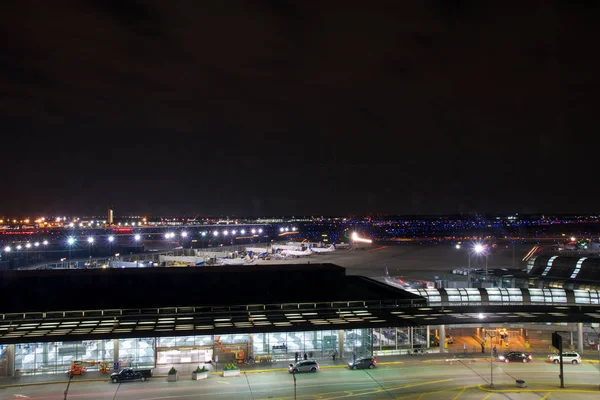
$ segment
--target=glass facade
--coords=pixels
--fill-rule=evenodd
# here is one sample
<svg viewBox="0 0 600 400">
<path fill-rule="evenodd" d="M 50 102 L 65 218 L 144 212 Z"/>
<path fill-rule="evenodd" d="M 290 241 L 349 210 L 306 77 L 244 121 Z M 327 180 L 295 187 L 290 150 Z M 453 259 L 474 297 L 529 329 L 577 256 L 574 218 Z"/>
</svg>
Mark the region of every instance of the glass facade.
<svg viewBox="0 0 600 400">
<path fill-rule="evenodd" d="M 113 340 L 89 340 L 91 341 L 32 343 L 15 345 L 15 369 L 19 369 L 24 374 L 67 373 L 70 369 L 71 361 L 110 361 L 114 360 Z M 98 370 L 97 366 L 90 366 L 89 370 Z"/>
<path fill-rule="evenodd" d="M 391 327 L 389 328 L 376 328 L 372 330 L 372 347 L 374 352 L 386 351 L 390 351 L 389 355 L 399 353 L 397 351 L 415 348 L 423 348 L 427 347 L 427 327 L 407 327 L 399 328 Z"/>
<path fill-rule="evenodd" d="M 268 355 L 275 359 L 293 359 L 296 352 L 317 358 L 330 357 L 336 349 L 342 349 L 345 357 L 351 357 L 355 351 L 357 357 L 371 355 L 374 344 L 378 343 L 380 331 L 376 334 L 370 329 L 344 330 L 342 336 L 338 330 L 244 334 L 212 335 L 106 340 L 99 340 L 19 344 L 15 345 L 15 368 L 28 375 L 55 373 L 67 373 L 70 369 L 72 361 L 105 362 L 111 365 L 118 360 L 120 367 L 149 368 L 162 365 L 208 363 L 217 355 L 231 352 L 231 350 L 242 349 L 247 355 L 258 356 Z M 85 366 L 90 371 L 98 371 L 99 365 Z M 113 349 L 116 342 L 119 349 Z M 338 342 L 343 336 L 343 344 Z"/>
</svg>

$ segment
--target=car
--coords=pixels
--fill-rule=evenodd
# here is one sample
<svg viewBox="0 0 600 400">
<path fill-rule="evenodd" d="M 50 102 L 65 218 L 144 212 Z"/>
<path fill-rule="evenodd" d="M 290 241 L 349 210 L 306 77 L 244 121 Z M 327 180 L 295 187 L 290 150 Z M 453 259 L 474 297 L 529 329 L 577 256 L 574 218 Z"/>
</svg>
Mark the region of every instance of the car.
<svg viewBox="0 0 600 400">
<path fill-rule="evenodd" d="M 303 360 L 305 361 L 300 361 L 294 364 L 290 364 L 288 369 L 289 373 L 310 372 L 317 372 L 320 368 L 319 364 L 314 360 Z"/>
<path fill-rule="evenodd" d="M 141 380 L 142 382 L 145 381 L 152 376 L 152 370 L 134 370 L 130 368 L 126 368 L 118 372 L 111 374 L 110 379 L 111 383 L 116 383 L 126 381 Z"/>
<path fill-rule="evenodd" d="M 365 369 L 370 368 L 368 369 L 376 368 L 377 366 L 377 361 L 372 357 L 361 357 L 363 358 L 358 358 L 354 361 L 348 363 L 348 368 L 353 370 L 360 369 Z"/>
<path fill-rule="evenodd" d="M 581 363 L 582 360 L 580 355 L 576 352 L 575 352 L 567 351 L 569 352 L 564 352 L 562 353 L 563 357 L 563 363 L 568 363 L 577 364 Z M 550 354 L 552 355 L 548 355 L 547 361 L 550 362 L 557 364 L 560 362 L 560 355 L 558 354 Z"/>
<path fill-rule="evenodd" d="M 526 363 L 532 360 L 532 355 L 530 354 L 519 352 L 509 352 L 502 355 L 499 355 L 498 358 L 500 361 L 508 363 L 509 362 L 521 362 Z"/>
</svg>

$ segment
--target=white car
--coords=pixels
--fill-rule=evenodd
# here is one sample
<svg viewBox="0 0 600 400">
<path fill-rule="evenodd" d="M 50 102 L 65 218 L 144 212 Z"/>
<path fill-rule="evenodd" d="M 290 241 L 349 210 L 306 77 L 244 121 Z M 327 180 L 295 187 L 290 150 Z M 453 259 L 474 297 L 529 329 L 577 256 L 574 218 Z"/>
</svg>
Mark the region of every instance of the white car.
<svg viewBox="0 0 600 400">
<path fill-rule="evenodd" d="M 570 352 L 564 352 L 562 353 L 563 359 L 563 363 L 567 363 L 578 364 L 582 361 L 581 357 L 577 352 L 573 352 L 569 351 Z M 550 362 L 557 364 L 560 362 L 560 355 L 558 354 L 550 354 L 552 355 L 548 355 L 547 361 Z"/>
</svg>

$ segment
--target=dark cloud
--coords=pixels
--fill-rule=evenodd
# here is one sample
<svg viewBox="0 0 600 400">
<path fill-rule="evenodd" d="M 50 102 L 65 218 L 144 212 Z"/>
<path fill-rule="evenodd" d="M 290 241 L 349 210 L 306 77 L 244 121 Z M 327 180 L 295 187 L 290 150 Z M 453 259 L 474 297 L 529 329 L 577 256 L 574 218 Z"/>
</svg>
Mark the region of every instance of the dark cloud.
<svg viewBox="0 0 600 400">
<path fill-rule="evenodd" d="M 589 2 L 557 2 L 489 5 L 473 1 L 379 2 L 375 4 L 359 2 L 237 1 L 226 3 L 186 1 L 63 1 L 47 2 L 5 2 L 0 7 L 0 31 L 5 39 L 0 44 L 0 122 L 4 131 L 5 189 L 13 195 L 0 201 L 0 213 L 17 211 L 102 212 L 108 202 L 123 210 L 161 213 L 192 212 L 220 214 L 320 214 L 358 212 L 421 213 L 463 210 L 516 211 L 525 205 L 530 209 L 565 211 L 595 208 L 584 175 L 573 174 L 567 164 L 588 172 L 594 167 L 593 157 L 577 157 L 582 148 L 593 148 L 600 62 L 594 54 L 597 6 Z M 564 189 L 551 197 L 542 189 L 559 181 Z M 573 199 L 568 194 L 579 189 L 588 194 Z M 35 195 L 41 186 L 44 198 Z"/>
</svg>

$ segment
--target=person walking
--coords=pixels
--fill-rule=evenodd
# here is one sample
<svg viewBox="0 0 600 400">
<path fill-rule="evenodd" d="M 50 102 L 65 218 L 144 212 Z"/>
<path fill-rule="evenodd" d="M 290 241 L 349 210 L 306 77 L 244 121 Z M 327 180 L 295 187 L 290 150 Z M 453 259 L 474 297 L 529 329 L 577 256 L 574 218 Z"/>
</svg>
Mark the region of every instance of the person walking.
<svg viewBox="0 0 600 400">
<path fill-rule="evenodd" d="M 333 353 L 332 354 L 332 358 L 334 362 L 336 359 L 337 353 L 337 349 L 334 349 Z"/>
<path fill-rule="evenodd" d="M 497 357 L 497 349 L 495 344 L 493 348 L 493 353 L 494 357 Z"/>
<path fill-rule="evenodd" d="M 307 353 L 304 353 L 304 360 L 308 360 L 308 356 Z"/>
<path fill-rule="evenodd" d="M 295 354 L 295 363 L 297 363 L 299 358 L 299 352 L 296 351 Z"/>
<path fill-rule="evenodd" d="M 353 354 L 353 362 L 356 362 L 356 352 L 354 349 Z"/>
</svg>

